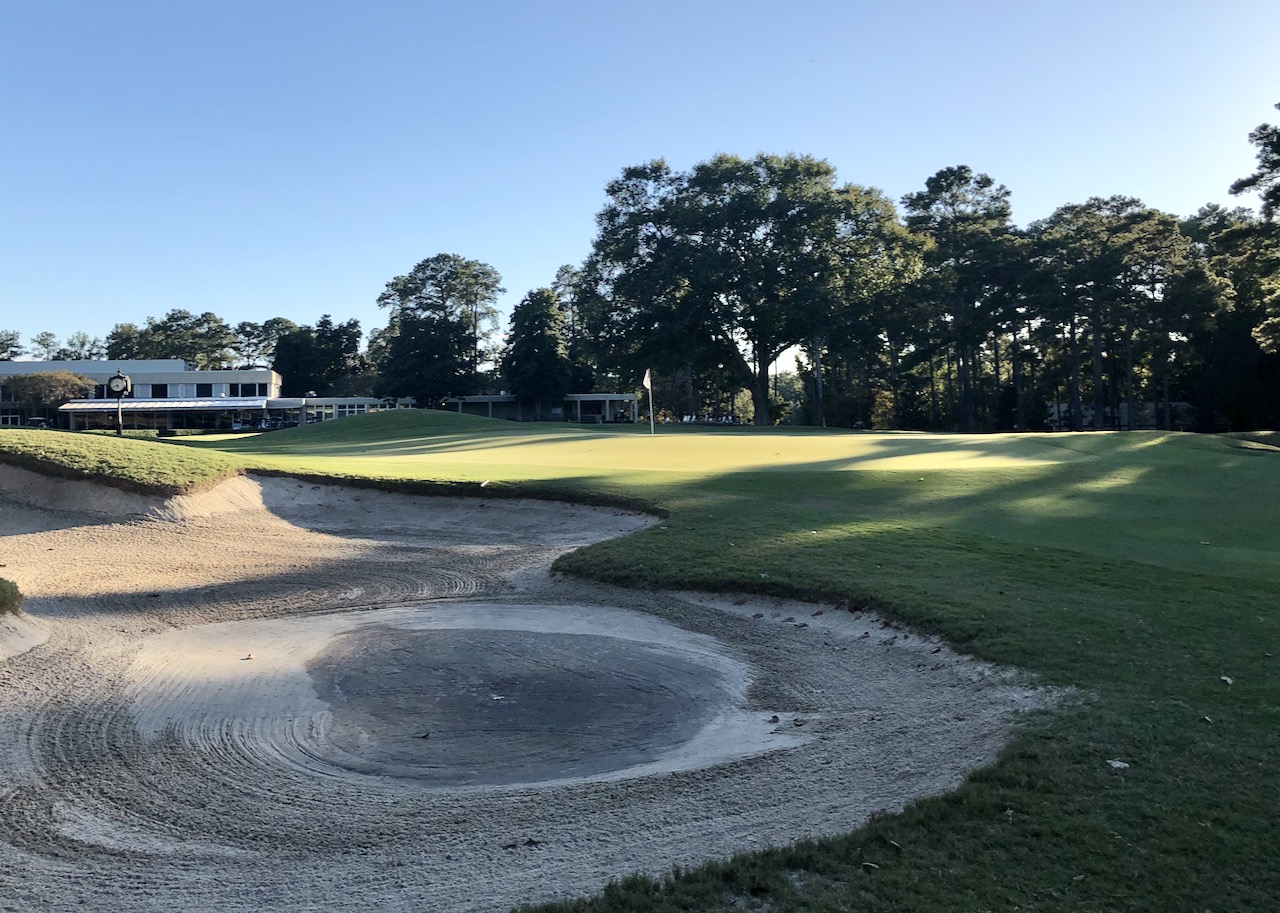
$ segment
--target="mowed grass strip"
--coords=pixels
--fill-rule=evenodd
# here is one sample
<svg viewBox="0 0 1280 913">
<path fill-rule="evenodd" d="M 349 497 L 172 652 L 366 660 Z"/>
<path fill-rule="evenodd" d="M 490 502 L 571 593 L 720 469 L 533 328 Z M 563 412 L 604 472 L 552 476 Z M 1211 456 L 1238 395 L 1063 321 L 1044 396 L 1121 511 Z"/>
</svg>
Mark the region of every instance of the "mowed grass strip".
<svg viewBox="0 0 1280 913">
<path fill-rule="evenodd" d="M 974 774 L 961 789 L 867 824 L 851 819 L 849 836 L 725 860 L 663 879 L 625 878 L 597 897 L 541 908 L 548 911 L 785 910 L 1267 910 L 1280 894 L 1274 825 L 1280 805 L 1275 759 L 1280 756 L 1280 635 L 1274 606 L 1280 547 L 1273 509 L 1280 491 L 1280 453 L 1226 438 L 1162 434 L 1119 434 L 967 437 L 668 428 L 649 440 L 646 429 L 516 425 L 437 413 L 394 413 L 193 446 L 224 448 L 249 467 L 365 478 L 370 484 L 445 483 L 473 493 L 568 493 L 651 505 L 667 517 L 659 526 L 564 556 L 558 568 L 620 584 L 766 593 L 877 607 L 905 623 L 936 632 L 975 656 L 1032 670 L 1048 684 L 1075 686 L 1079 701 L 1027 720 L 998 763 Z"/>
</svg>

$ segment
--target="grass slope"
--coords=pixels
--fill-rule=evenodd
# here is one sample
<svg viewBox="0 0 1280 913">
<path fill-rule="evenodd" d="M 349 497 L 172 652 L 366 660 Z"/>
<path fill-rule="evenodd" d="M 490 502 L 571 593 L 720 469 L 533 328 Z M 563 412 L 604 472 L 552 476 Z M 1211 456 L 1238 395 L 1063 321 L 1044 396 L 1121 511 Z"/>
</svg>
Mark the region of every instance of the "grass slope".
<svg viewBox="0 0 1280 913">
<path fill-rule="evenodd" d="M 89 434 L 74 434 L 55 431 L 2 428 L 0 432 L 0 462 L 67 479 L 90 479 L 127 490 L 163 496 L 187 493 L 215 484 L 242 471 L 243 462 L 214 451 L 204 452 L 175 448 L 157 441 Z"/>
<path fill-rule="evenodd" d="M 1280 533 L 1273 515 L 1280 489 L 1280 454 L 1264 441 L 1168 434 L 1031 435 L 951 438 L 917 435 L 670 429 L 652 439 L 640 429 L 523 426 L 438 413 L 404 412 L 188 446 L 223 449 L 251 467 L 370 479 L 386 486 L 444 480 L 470 491 L 554 493 L 649 503 L 668 516 L 657 528 L 567 555 L 560 568 L 627 585 L 742 590 L 876 605 L 909 624 L 939 632 L 973 655 L 1034 670 L 1049 682 L 1079 686 L 1088 697 L 1080 705 L 1031 719 L 997 764 L 974 775 L 960 790 L 861 826 L 851 819 L 849 836 L 726 860 L 664 880 L 626 879 L 595 898 L 544 908 L 559 911 L 846 910 L 1236 911 L 1272 909 L 1280 890 L 1273 825 L 1280 807 L 1280 690 L 1275 585 L 1280 576 Z"/>
</svg>

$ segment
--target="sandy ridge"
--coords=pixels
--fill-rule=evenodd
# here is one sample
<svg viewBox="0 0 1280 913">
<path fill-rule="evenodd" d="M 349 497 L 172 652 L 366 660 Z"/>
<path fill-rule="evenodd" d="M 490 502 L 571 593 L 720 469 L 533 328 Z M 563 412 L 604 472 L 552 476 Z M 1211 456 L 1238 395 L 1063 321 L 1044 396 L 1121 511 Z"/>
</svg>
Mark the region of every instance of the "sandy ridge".
<svg viewBox="0 0 1280 913">
<path fill-rule="evenodd" d="M 500 910 L 518 902 L 580 895 L 632 870 L 659 872 L 733 852 L 850 830 L 871 814 L 956 785 L 968 769 L 993 760 L 1020 709 L 1040 704 L 1042 695 L 1004 672 L 960 658 L 939 645 L 831 607 L 704 595 L 623 591 L 549 576 L 547 567 L 562 550 L 639 528 L 651 519 L 626 512 L 544 503 L 425 498 L 334 488 L 281 479 L 239 479 L 181 502 L 107 501 L 83 487 L 50 492 L 21 475 L 0 469 L 0 563 L 27 595 L 24 633 L 0 625 L 0 897 L 14 910 L 346 910 Z M 651 641 L 688 639 L 744 673 L 735 726 L 705 731 L 709 743 L 760 740 L 746 756 L 709 764 L 707 753 L 645 773 L 478 790 L 416 789 L 412 781 L 354 775 L 331 764 L 324 703 L 303 687 L 296 658 L 247 689 L 250 662 L 213 651 L 214 632 L 268 625 L 291 651 L 308 638 L 325 643 L 369 611 L 394 611 L 411 628 L 461 612 L 521 613 L 549 624 L 583 611 L 622 626 L 632 615 Z M 301 703 L 293 713 L 271 718 L 252 709 L 289 693 Z M 214 706 L 222 674 L 232 710 Z M 194 664 L 201 643 L 212 666 Z"/>
</svg>

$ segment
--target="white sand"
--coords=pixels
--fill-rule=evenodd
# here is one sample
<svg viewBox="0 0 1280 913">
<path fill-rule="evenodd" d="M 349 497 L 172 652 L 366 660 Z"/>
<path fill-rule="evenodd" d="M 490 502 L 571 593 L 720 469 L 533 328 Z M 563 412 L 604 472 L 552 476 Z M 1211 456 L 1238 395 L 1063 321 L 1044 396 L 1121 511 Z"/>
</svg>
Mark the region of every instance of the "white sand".
<svg viewBox="0 0 1280 913">
<path fill-rule="evenodd" d="M 0 619 L 0 909 L 156 911 L 503 910 L 516 903 L 583 895 L 633 870 L 655 873 L 744 850 L 850 831 L 871 815 L 953 787 L 1006 743 L 1018 710 L 1042 704 L 1043 695 L 1008 674 L 957 656 L 940 645 L 836 608 L 722 596 L 624 591 L 548 576 L 549 562 L 568 548 L 636 530 L 651 520 L 635 514 L 546 503 L 416 498 L 272 479 L 238 479 L 202 495 L 162 502 L 0 467 L 0 572 L 23 589 L 27 616 Z M 583 643 L 640 651 L 713 676 L 719 694 L 699 730 L 675 745 L 658 744 L 642 762 L 580 777 L 551 776 L 534 783 L 451 788 L 413 774 L 388 775 L 351 757 L 394 737 L 396 715 L 338 744 L 339 714 L 317 687 L 314 665 L 357 632 L 375 630 L 385 650 L 416 632 L 468 630 L 580 635 Z M 673 682 L 636 680 L 637 706 L 654 695 L 685 708 L 699 695 L 681 692 Z M 405 700 L 405 675 L 420 667 L 407 660 L 387 666 L 387 706 Z M 389 654 L 354 654 L 350 671 L 376 683 Z"/>
</svg>

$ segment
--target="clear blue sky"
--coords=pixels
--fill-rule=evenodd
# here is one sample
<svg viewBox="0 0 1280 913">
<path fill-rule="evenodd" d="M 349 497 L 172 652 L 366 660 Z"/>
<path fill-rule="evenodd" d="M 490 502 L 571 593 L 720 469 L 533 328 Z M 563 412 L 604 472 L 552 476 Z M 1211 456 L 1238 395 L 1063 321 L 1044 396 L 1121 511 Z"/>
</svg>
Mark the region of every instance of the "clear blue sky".
<svg viewBox="0 0 1280 913">
<path fill-rule="evenodd" d="M 1256 205 L 1255 198 L 1230 198 L 1226 187 L 1256 166 L 1248 131 L 1280 116 L 1280 3 L 1275 0 L 1161 0 L 855 3 L 850 0 L 649 0 L 643 3 L 234 0 L 0 0 L 0 329 L 104 336 L 116 322 L 141 323 L 175 308 L 214 312 L 231 323 L 281 316 L 311 324 L 325 312 L 372 330 L 387 319 L 374 303 L 387 280 L 439 252 L 490 262 L 505 278 L 504 310 L 588 252 L 605 184 L 626 166 L 661 156 L 682 170 L 717 153 L 798 152 L 828 159 L 844 181 L 879 187 L 896 200 L 943 167 L 964 163 L 1009 186 L 1019 225 L 1091 196 L 1125 194 L 1183 216 L 1210 202 Z"/>
</svg>

